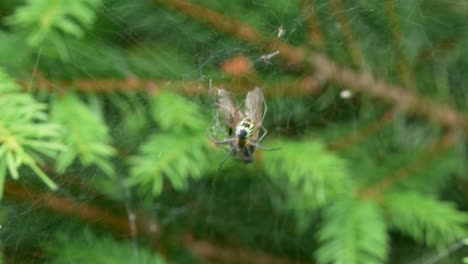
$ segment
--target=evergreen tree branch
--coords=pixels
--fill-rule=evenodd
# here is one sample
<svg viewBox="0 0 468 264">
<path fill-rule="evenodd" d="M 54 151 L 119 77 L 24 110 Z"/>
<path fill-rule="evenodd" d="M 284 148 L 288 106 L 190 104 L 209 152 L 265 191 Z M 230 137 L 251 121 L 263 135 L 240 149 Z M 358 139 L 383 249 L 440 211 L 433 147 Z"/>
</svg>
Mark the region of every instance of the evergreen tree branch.
<svg viewBox="0 0 468 264">
<path fill-rule="evenodd" d="M 108 128 L 102 119 L 95 113 L 74 94 L 68 94 L 67 96 L 54 100 L 51 115 L 53 120 L 61 125 L 65 131 L 62 135 L 62 140 L 68 147 L 67 151 L 56 157 L 57 172 L 62 173 L 72 164 L 74 160 L 78 158 L 83 165 L 87 166 L 94 165 L 98 167 L 109 176 L 114 176 L 115 173 L 113 165 L 110 160 L 115 154 L 115 150 L 110 143 L 111 139 Z"/>
<path fill-rule="evenodd" d="M 320 25 L 320 22 L 317 16 L 316 11 L 315 5 L 316 5 L 315 1 L 309 0 L 303 0 L 302 5 L 303 15 L 305 16 L 305 20 L 308 26 L 308 33 L 309 41 L 313 47 L 319 50 L 322 49 L 325 43 L 325 38 Z"/>
<path fill-rule="evenodd" d="M 65 94 L 71 91 L 76 91 L 84 93 L 103 94 L 123 92 L 138 92 L 147 93 L 151 95 L 167 90 L 172 92 L 190 96 L 195 95 L 207 95 L 208 82 L 181 80 L 183 81 L 173 80 L 147 80 L 141 79 L 135 76 L 131 76 L 125 80 L 119 79 L 100 79 L 96 78 L 90 79 L 82 79 L 66 81 L 53 81 L 41 78 L 32 84 L 28 81 L 19 80 L 17 81 L 24 89 L 46 91 L 53 93 Z M 319 80 L 312 76 L 307 76 L 301 79 L 291 81 L 287 81 L 274 85 L 257 83 L 256 85 L 264 88 L 264 95 L 270 97 L 291 97 L 310 96 L 317 95 L 321 88 L 321 84 Z M 245 95 L 245 91 L 251 90 L 253 86 L 237 83 L 234 85 L 229 81 L 224 82 L 214 82 L 212 86 L 221 87 L 230 87 L 230 91 L 237 95 Z"/>
<path fill-rule="evenodd" d="M 395 115 L 394 111 L 387 111 L 382 117 L 376 120 L 368 125 L 358 128 L 358 129 L 334 142 L 332 142 L 327 145 L 327 149 L 331 151 L 339 151 L 345 149 L 362 141 L 366 139 L 372 135 L 385 127 L 393 121 Z"/>
<path fill-rule="evenodd" d="M 352 63 L 359 69 L 368 69 L 365 57 L 353 33 L 352 25 L 348 17 L 347 17 L 345 9 L 342 0 L 330 0 L 331 5 L 333 9 L 333 15 L 339 24 L 339 28 L 343 36 L 344 36 L 347 47 L 351 56 Z"/>
<path fill-rule="evenodd" d="M 131 234 L 128 219 L 116 215 L 108 211 L 102 209 L 98 207 L 78 202 L 70 198 L 61 196 L 52 192 L 40 191 L 31 186 L 24 186 L 7 179 L 5 183 L 5 198 L 14 200 L 20 202 L 33 204 L 39 207 L 51 210 L 59 214 L 68 216 L 78 218 L 87 223 L 93 224 L 97 224 L 103 227 L 108 228 L 117 233 L 126 236 L 130 236 Z"/>
<path fill-rule="evenodd" d="M 182 0 L 155 0 L 156 3 L 159 3 L 205 23 L 226 34 L 253 44 L 266 50 L 269 52 L 274 52 L 279 51 L 279 56 L 284 59 L 285 62 L 291 66 L 301 67 L 301 63 L 305 58 L 305 52 L 303 49 L 294 47 L 286 43 L 275 38 L 269 38 L 265 37 L 255 29 L 249 25 L 235 20 L 235 19 L 225 16 L 220 13 L 205 7 Z"/>
<path fill-rule="evenodd" d="M 194 239 L 190 236 L 186 236 L 183 242 L 184 246 L 191 249 L 191 251 L 198 255 L 203 256 L 206 260 L 215 262 L 216 263 L 246 263 L 269 264 L 301 264 L 302 262 L 297 260 L 293 260 L 281 257 L 269 255 L 264 253 L 255 251 L 245 248 L 230 248 L 216 245 L 207 240 L 198 240 Z"/>
<path fill-rule="evenodd" d="M 47 209 L 59 214 L 79 219 L 86 223 L 106 228 L 119 236 L 130 237 L 132 236 L 130 225 L 126 216 L 117 214 L 98 206 L 94 206 L 87 203 L 77 201 L 71 198 L 62 196 L 56 193 L 38 190 L 34 187 L 21 185 L 9 180 L 5 181 L 5 198 L 19 202 L 32 204 L 36 207 Z M 207 240 L 201 239 L 193 239 L 189 231 L 182 235 L 179 232 L 177 235 L 163 234 L 167 237 L 177 245 L 181 245 L 195 254 L 200 256 L 206 260 L 217 261 L 224 263 L 251 263 L 258 260 L 258 263 L 268 263 L 281 264 L 300 263 L 299 261 L 277 256 L 271 255 L 267 253 L 238 247 L 233 248 L 216 244 Z M 137 221 L 137 232 L 139 237 L 144 237 L 150 240 L 156 246 L 159 244 L 154 239 L 162 235 L 165 230 L 161 230 L 158 221 L 144 214 L 144 212 L 138 212 L 136 217 Z M 119 203 L 109 206 L 113 208 L 124 208 L 125 205 Z"/>
<path fill-rule="evenodd" d="M 140 148 L 138 154 L 133 157 L 129 160 L 131 165 L 130 174 L 126 181 L 126 184 L 139 186 L 146 193 L 149 189 L 152 195 L 159 195 L 162 191 L 165 179 L 169 181 L 174 189 L 179 190 L 185 189 L 190 178 L 201 178 L 209 168 L 209 163 L 208 156 L 209 152 L 207 141 L 204 133 L 209 124 L 202 112 L 199 106 L 190 101 L 185 98 L 172 94 L 166 93 L 155 97 L 154 96 L 152 116 L 158 124 L 161 130 L 151 136 Z"/>
<path fill-rule="evenodd" d="M 468 136 L 468 120 L 465 114 L 444 104 L 437 103 L 426 97 L 413 93 L 402 87 L 385 83 L 376 79 L 369 73 L 358 73 L 344 67 L 339 66 L 329 58 L 321 54 L 317 54 L 312 57 L 311 61 L 317 66 L 316 70 L 320 76 L 335 83 L 345 86 L 357 92 L 362 92 L 374 97 L 395 105 L 398 108 L 413 113 L 457 130 L 461 129 Z"/>
<path fill-rule="evenodd" d="M 399 17 L 396 11 L 395 0 L 387 0 L 383 3 L 389 22 L 390 30 L 392 37 L 393 43 L 395 47 L 397 57 L 398 65 L 398 70 L 402 84 L 409 88 L 416 88 L 416 83 L 414 78 L 413 71 L 410 66 L 408 60 L 403 51 L 402 34 L 399 22 Z"/>
<path fill-rule="evenodd" d="M 383 178 L 379 182 L 360 191 L 361 197 L 368 198 L 375 198 L 380 196 L 387 190 L 400 181 L 404 180 L 423 168 L 428 164 L 439 157 L 443 153 L 448 150 L 454 145 L 455 141 L 455 134 L 452 132 L 448 132 L 444 137 L 428 149 L 424 154 L 420 156 L 411 163 L 403 167 L 402 167 L 393 174 Z"/>
<path fill-rule="evenodd" d="M 303 230 L 310 225 L 310 213 L 327 206 L 339 197 L 350 192 L 354 187 L 348 169 L 346 162 L 334 153 L 327 151 L 324 145 L 319 141 L 314 141 L 308 140 L 303 142 L 297 141 L 283 141 L 271 144 L 274 146 L 281 146 L 281 151 L 264 152 L 264 169 L 267 176 L 286 194 L 285 199 L 286 208 L 291 210 L 295 213 L 299 231 Z M 313 162 L 309 162 L 312 158 Z"/>
<path fill-rule="evenodd" d="M 62 59 L 68 59 L 69 55 L 63 35 L 72 36 L 76 38 L 80 38 L 85 34 L 85 30 L 91 26 L 96 16 L 96 9 L 102 4 L 100 0 L 81 0 L 71 1 L 57 0 L 53 1 L 45 0 L 29 0 L 23 5 L 17 8 L 13 14 L 6 20 L 16 28 L 20 29 L 27 35 L 26 39 L 27 43 L 35 47 L 44 44 L 45 49 L 52 50 L 59 53 Z"/>
<path fill-rule="evenodd" d="M 465 115 L 457 110 L 445 105 L 434 102 L 430 99 L 411 92 L 403 87 L 392 85 L 376 79 L 369 73 L 358 73 L 346 67 L 340 66 L 332 60 L 323 54 L 317 52 L 313 52 L 309 59 L 306 56 L 307 52 L 301 48 L 292 46 L 280 40 L 265 37 L 252 27 L 236 20 L 204 7 L 181 0 L 155 0 L 155 2 L 163 4 L 182 13 L 205 23 L 222 32 L 272 52 L 279 51 L 279 56 L 285 60 L 287 64 L 292 65 L 313 66 L 317 72 L 316 76 L 323 80 L 327 80 L 333 83 L 347 87 L 357 92 L 362 92 L 387 102 L 409 112 L 417 114 L 426 118 L 456 129 L 461 128 L 467 136 L 468 134 L 468 120 Z"/>
<path fill-rule="evenodd" d="M 316 253 L 317 258 L 319 263 L 343 263 L 356 264 L 361 263 L 378 264 L 385 263 L 388 256 L 389 244 L 386 224 L 382 210 L 376 203 L 368 201 L 361 201 L 348 197 L 333 202 L 324 209 L 324 222 L 318 233 L 318 238 L 321 244 Z"/>
<path fill-rule="evenodd" d="M 38 167 L 38 164 L 44 163 L 44 157 L 53 158 L 66 149 L 61 143 L 60 138 L 62 135 L 61 127 L 56 124 L 49 121 L 49 117 L 46 111 L 48 106 L 37 101 L 28 93 L 21 92 L 20 87 L 15 83 L 5 74 L 0 70 L 0 104 L 2 107 L 2 113 L 0 116 L 0 199 L 5 179 L 8 175 L 17 180 L 20 176 L 19 167 L 27 167 L 31 170 L 50 188 L 55 190 L 59 187 Z"/>
<path fill-rule="evenodd" d="M 388 219 L 391 225 L 403 233 L 411 237 L 421 243 L 441 249 L 447 247 L 455 241 L 466 237 L 466 225 L 468 222 L 468 213 L 456 209 L 456 205 L 451 202 L 441 201 L 433 197 L 425 196 L 415 192 L 399 192 L 392 192 L 387 194 L 384 199 L 384 206 L 388 214 Z"/>
<path fill-rule="evenodd" d="M 133 241 L 117 241 L 109 235 L 105 235 L 99 234 L 99 236 L 95 235 L 89 229 L 85 229 L 75 236 L 72 240 L 64 233 L 59 233 L 55 234 L 54 238 L 44 243 L 45 251 L 50 258 L 46 263 L 57 264 L 67 263 L 71 264 L 88 263 L 91 259 L 93 263 L 102 263 L 125 264 L 129 263 L 148 264 L 162 264 L 167 263 L 163 257 L 159 253 L 152 252 L 150 248 L 143 246 L 134 247 Z"/>
<path fill-rule="evenodd" d="M 418 55 L 417 57 L 418 57 L 420 63 L 427 63 L 438 57 L 439 54 L 453 50 L 459 44 L 460 40 L 461 40 L 459 35 L 458 34 L 454 34 L 447 37 L 436 43 L 431 48 L 422 50 Z"/>
</svg>

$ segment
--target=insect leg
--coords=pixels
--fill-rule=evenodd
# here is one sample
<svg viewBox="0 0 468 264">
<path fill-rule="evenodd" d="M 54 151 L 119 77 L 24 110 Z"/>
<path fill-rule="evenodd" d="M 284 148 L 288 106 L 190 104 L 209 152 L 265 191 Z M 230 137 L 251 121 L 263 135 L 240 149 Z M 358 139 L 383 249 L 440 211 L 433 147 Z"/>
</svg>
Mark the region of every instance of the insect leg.
<svg viewBox="0 0 468 264">
<path fill-rule="evenodd" d="M 272 151 L 281 149 L 279 147 L 277 148 L 267 148 L 260 145 L 260 144 L 256 142 L 252 142 L 249 144 L 259 149 L 265 150 L 268 151 Z"/>
<path fill-rule="evenodd" d="M 259 128 L 262 129 L 264 133 L 263 134 L 259 139 L 258 142 L 259 142 L 265 137 L 268 132 L 268 131 L 263 125 Z"/>
<path fill-rule="evenodd" d="M 251 163 L 253 160 L 253 156 L 255 149 L 255 147 L 250 144 L 249 145 L 245 147 L 243 154 L 244 154 L 243 161 L 246 163 Z"/>
<path fill-rule="evenodd" d="M 223 140 L 219 141 L 213 138 L 211 138 L 211 141 L 216 144 L 220 144 L 222 145 L 227 144 L 231 144 L 235 142 L 235 138 L 227 139 L 228 140 Z"/>
<path fill-rule="evenodd" d="M 218 168 L 219 171 L 224 163 L 234 151 L 236 147 L 235 144 L 231 149 L 225 156 L 224 158 L 220 164 Z"/>
<path fill-rule="evenodd" d="M 263 122 L 267 112 L 268 107 L 267 106 L 266 100 L 264 98 L 263 96 L 263 99 L 264 109 L 262 118 L 261 122 L 263 126 Z"/>
</svg>

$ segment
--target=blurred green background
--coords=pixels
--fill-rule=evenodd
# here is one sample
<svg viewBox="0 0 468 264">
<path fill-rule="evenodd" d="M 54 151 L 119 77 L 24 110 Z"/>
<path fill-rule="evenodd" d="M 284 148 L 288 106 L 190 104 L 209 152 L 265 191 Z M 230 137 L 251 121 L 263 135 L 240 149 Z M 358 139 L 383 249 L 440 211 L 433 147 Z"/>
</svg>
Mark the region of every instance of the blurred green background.
<svg viewBox="0 0 468 264">
<path fill-rule="evenodd" d="M 102 0 L 4 0 L 0 2 L 0 203 L 0 244 L 3 263 L 370 263 L 468 263 L 468 175 L 467 171 L 468 99 L 468 2 L 443 0 L 411 1 L 285 0 L 229 1 L 199 0 L 112 1 Z M 277 151 L 256 151 L 251 165 L 231 157 L 219 167 L 229 148 L 218 147 L 209 140 L 213 132 L 220 139 L 231 138 L 209 92 L 222 87 L 234 94 L 241 109 L 247 92 L 256 87 L 263 88 L 268 108 L 263 124 L 269 130 L 261 145 L 282 148 Z"/>
</svg>

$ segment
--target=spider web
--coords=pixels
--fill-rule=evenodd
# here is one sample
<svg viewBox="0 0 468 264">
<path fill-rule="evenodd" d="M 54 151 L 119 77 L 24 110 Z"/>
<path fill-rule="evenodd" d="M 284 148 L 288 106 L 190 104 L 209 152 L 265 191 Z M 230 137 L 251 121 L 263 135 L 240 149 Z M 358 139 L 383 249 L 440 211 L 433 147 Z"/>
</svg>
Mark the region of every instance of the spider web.
<svg viewBox="0 0 468 264">
<path fill-rule="evenodd" d="M 312 260 L 311 248 L 318 246 L 311 237 L 311 231 L 302 235 L 295 234 L 292 227 L 293 217 L 280 209 L 281 199 L 278 195 L 279 190 L 255 164 L 245 166 L 239 161 L 229 160 L 223 170 L 216 173 L 215 180 L 210 178 L 191 183 L 187 192 L 178 195 L 171 188 L 157 200 L 144 200 L 133 190 L 123 183 L 125 175 L 119 175 L 117 179 L 110 180 L 100 171 L 92 168 L 84 169 L 77 165 L 68 172 L 61 184 L 81 187 L 89 191 L 78 194 L 74 189 L 62 188 L 54 195 L 73 199 L 78 204 L 92 205 L 99 202 L 103 208 L 121 199 L 125 208 L 120 208 L 129 223 L 134 252 L 134 263 L 138 263 L 140 248 L 148 248 L 148 244 L 137 230 L 139 211 L 142 207 L 153 217 L 157 218 L 160 230 L 187 229 L 191 235 L 212 241 L 221 241 L 235 248 L 240 246 L 260 251 L 268 249 L 275 254 L 295 256 L 299 259 Z M 230 74 L 220 69 L 222 64 L 240 55 L 252 64 L 256 77 L 233 77 L 238 81 L 225 85 L 225 89 L 240 90 L 240 83 L 246 80 L 256 86 L 255 80 L 266 89 L 279 80 L 278 76 L 299 77 L 292 70 L 285 72 L 278 51 L 266 52 L 234 38 L 226 40 L 219 32 L 204 32 L 196 34 L 202 26 L 179 15 L 150 3 L 143 5 L 132 2 L 104 3 L 100 14 L 113 23 L 118 32 L 93 32 L 93 38 L 102 40 L 104 49 L 109 44 L 109 51 L 103 51 L 104 57 L 97 59 L 76 43 L 69 43 L 67 47 L 70 58 L 69 64 L 56 74 L 58 78 L 72 76 L 76 78 L 97 81 L 110 77 L 119 76 L 125 78 L 135 75 L 139 78 L 156 80 L 168 78 L 172 81 L 185 82 L 197 81 L 203 85 L 199 88 L 201 96 L 194 96 L 190 99 L 202 106 L 211 120 L 206 134 L 219 139 L 232 137 L 208 94 L 211 84 L 215 89 L 218 82 Z M 314 129 L 333 126 L 329 120 L 330 115 L 334 120 L 348 119 L 349 127 L 358 130 L 362 117 L 371 119 L 380 114 L 381 109 L 369 107 L 369 114 L 355 109 L 354 95 L 350 90 L 330 89 L 316 97 L 301 97 L 287 98 L 282 90 L 272 91 L 273 96 L 267 97 L 268 111 L 265 118 L 265 125 L 269 131 L 266 139 L 281 137 L 302 138 L 308 136 Z M 21 258 L 25 248 L 37 249 L 38 245 L 51 238 L 57 230 L 80 230 L 84 225 L 81 219 L 60 215 L 51 215 L 46 206 L 51 196 L 47 195 L 36 200 L 8 205 L 2 211 L 0 233 L 6 228 L 14 231 L 3 237 L 4 244 L 13 245 L 5 259 L 7 264 Z M 265 36 L 294 44 L 304 41 L 308 16 L 294 10 L 286 9 L 284 13 L 270 7 L 268 1 L 251 1 L 252 7 L 272 10 L 267 21 L 245 14 L 246 23 L 255 24 Z M 111 49 L 133 46 L 143 52 L 147 58 L 136 58 L 142 62 L 146 59 L 161 62 L 157 70 L 141 68 L 131 69 L 132 64 L 117 58 Z M 174 61 L 186 59 L 188 49 L 194 58 L 195 67 L 179 69 L 165 60 L 169 57 Z M 49 69 L 42 62 L 43 51 L 38 50 L 36 67 L 29 73 L 31 84 L 38 76 L 38 70 Z M 120 116 L 115 115 L 110 123 L 118 123 L 112 129 L 119 130 Z M 105 35 L 117 33 L 115 43 L 109 43 Z M 245 94 L 241 94 L 236 98 L 243 108 Z M 364 12 L 370 12 L 357 3 L 350 9 L 360 9 Z M 160 54 L 167 46 L 171 46 L 173 53 Z M 320 21 L 325 24 L 333 23 L 331 16 Z M 20 184 L 27 193 L 29 185 L 25 182 Z M 317 7 L 318 12 L 327 5 L 321 2 Z M 142 41 L 138 36 L 146 34 L 149 39 Z M 40 188 L 42 193 L 50 193 L 46 188 Z M 415 138 L 423 138 L 425 134 L 416 134 Z M 403 128 L 401 134 L 405 136 L 408 130 Z M 86 64 L 86 60 L 92 61 L 93 67 Z M 149 31 L 148 26 L 159 25 Z M 85 227 L 100 232 L 99 228 Z M 110 189 L 105 185 L 118 185 Z M 90 185 L 99 190 L 88 189 Z M 220 152 L 219 158 L 226 153 Z M 180 43 L 182 37 L 186 40 Z"/>
</svg>

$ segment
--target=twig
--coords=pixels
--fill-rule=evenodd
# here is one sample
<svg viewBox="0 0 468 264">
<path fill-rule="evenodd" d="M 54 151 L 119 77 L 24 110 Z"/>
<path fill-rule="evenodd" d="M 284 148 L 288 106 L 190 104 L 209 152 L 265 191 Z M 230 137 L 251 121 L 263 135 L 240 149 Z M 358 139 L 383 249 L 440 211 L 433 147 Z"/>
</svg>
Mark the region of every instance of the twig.
<svg viewBox="0 0 468 264">
<path fill-rule="evenodd" d="M 453 49 L 458 45 L 460 41 L 460 37 L 458 34 L 454 34 L 438 42 L 430 48 L 423 50 L 418 56 L 418 60 L 422 63 L 426 63 L 436 58 L 443 52 L 447 52 Z"/>
<path fill-rule="evenodd" d="M 346 44 L 350 53 L 352 61 L 354 65 L 361 69 L 367 69 L 367 64 L 365 58 L 360 48 L 358 43 L 354 37 L 351 23 L 346 15 L 344 6 L 341 0 L 330 0 L 332 6 L 334 10 L 333 14 L 338 22 L 339 28 L 343 35 L 346 41 Z"/>
<path fill-rule="evenodd" d="M 322 49 L 325 43 L 325 38 L 321 29 L 319 19 L 317 18 L 315 6 L 315 1 L 309 0 L 302 0 L 302 6 L 303 14 L 308 27 L 308 35 L 312 46 L 317 49 Z"/>
<path fill-rule="evenodd" d="M 342 150 L 350 146 L 358 143 L 366 139 L 383 128 L 387 125 L 393 120 L 394 116 L 394 111 L 387 111 L 382 117 L 368 125 L 361 128 L 357 131 L 355 131 L 348 135 L 343 137 L 339 140 L 335 142 L 329 143 L 327 147 L 329 151 L 337 151 Z"/>
<path fill-rule="evenodd" d="M 154 80 L 142 80 L 136 77 L 132 77 L 126 80 L 110 79 L 90 79 L 63 81 L 52 81 L 41 79 L 31 89 L 41 90 L 64 93 L 75 90 L 79 92 L 101 94 L 120 92 L 143 92 L 151 94 L 156 94 L 165 90 L 186 95 L 206 95 L 208 91 L 206 82 L 196 81 L 176 81 Z M 319 80 L 313 76 L 307 76 L 301 79 L 281 83 L 274 85 L 267 85 L 257 84 L 257 86 L 264 87 L 265 95 L 269 97 L 282 96 L 291 97 L 316 95 L 321 88 L 321 84 Z M 214 83 L 213 85 L 219 87 L 228 87 L 233 94 L 243 95 L 253 87 L 247 86 L 226 82 L 224 83 Z M 18 81 L 19 84 L 26 88 L 27 84 L 25 81 Z"/>
<path fill-rule="evenodd" d="M 216 245 L 206 240 L 195 240 L 190 236 L 186 236 L 183 242 L 184 246 L 191 249 L 191 251 L 197 254 L 202 256 L 209 261 L 212 261 L 216 263 L 245 263 L 268 264 L 300 264 L 301 262 L 296 260 L 292 260 L 280 257 L 269 255 L 259 252 L 255 251 L 245 248 L 229 248 L 221 246 Z"/>
<path fill-rule="evenodd" d="M 305 66 L 301 63 L 305 58 L 306 52 L 302 49 L 291 46 L 284 42 L 274 38 L 269 38 L 265 37 L 254 28 L 247 24 L 239 22 L 231 18 L 225 16 L 220 13 L 196 4 L 181 0 L 155 0 L 155 2 L 163 4 L 168 7 L 190 16 L 211 26 L 222 32 L 255 45 L 270 52 L 274 52 L 279 51 L 279 56 L 283 58 L 289 66 L 293 66 L 300 67 Z"/>
<path fill-rule="evenodd" d="M 357 92 L 364 92 L 376 98 L 380 99 L 397 106 L 399 109 L 416 114 L 436 122 L 457 130 L 461 129 L 468 136 L 468 121 L 464 114 L 446 105 L 436 103 L 429 99 L 411 92 L 399 86 L 393 85 L 374 79 L 372 75 L 368 73 L 358 73 L 347 68 L 339 66 L 324 55 L 317 54 L 311 57 L 311 63 L 321 66 L 316 68 L 319 77 L 348 87 Z"/>
<path fill-rule="evenodd" d="M 48 191 L 40 191 L 31 186 L 26 187 L 18 184 L 10 180 L 6 180 L 4 190 L 6 199 L 14 200 L 18 202 L 31 203 L 38 207 L 50 210 L 56 213 L 79 219 L 90 224 L 96 224 L 109 229 L 118 235 L 131 238 L 132 232 L 126 215 L 119 215 L 98 206 L 93 206 L 83 202 L 79 202 L 71 198 L 62 196 L 56 193 Z M 190 235 L 177 236 L 172 237 L 168 236 L 172 242 L 180 244 L 189 250 L 205 259 L 226 263 L 268 263 L 279 264 L 300 263 L 295 261 L 286 258 L 270 255 L 266 253 L 255 251 L 245 248 L 232 248 L 216 245 L 208 240 L 198 240 L 190 239 Z M 137 232 L 141 237 L 145 237 L 149 239 L 157 246 L 157 242 L 154 238 L 162 234 L 157 221 L 140 212 L 137 217 Z M 110 207 L 117 208 L 121 208 L 125 205 L 118 204 Z"/>
<path fill-rule="evenodd" d="M 127 236 L 131 235 L 128 221 L 124 218 L 116 215 L 108 211 L 87 204 L 81 203 L 69 198 L 60 196 L 55 193 L 49 192 L 42 192 L 31 187 L 26 188 L 10 180 L 5 181 L 4 194 L 6 199 L 13 199 L 20 202 L 33 203 L 38 206 L 43 208 L 50 209 L 61 214 L 78 218 L 88 223 L 101 225 L 112 230 L 117 233 Z"/>
<path fill-rule="evenodd" d="M 437 158 L 442 154 L 453 146 L 455 142 L 455 137 L 454 133 L 450 130 L 444 137 L 416 159 L 411 163 L 398 169 L 395 173 L 384 178 L 380 181 L 375 184 L 360 191 L 360 196 L 364 198 L 373 198 L 377 197 L 394 185 L 400 181 L 404 180 L 425 167 L 432 161 Z"/>
<path fill-rule="evenodd" d="M 413 72 L 411 68 L 407 58 L 403 51 L 402 46 L 401 35 L 402 35 L 399 22 L 399 18 L 397 14 L 394 0 L 384 0 L 384 5 L 389 22 L 390 29 L 394 46 L 395 46 L 397 56 L 398 70 L 402 84 L 409 88 L 416 88 L 416 83 L 414 79 Z"/>
<path fill-rule="evenodd" d="M 460 112 L 445 105 L 441 105 L 410 91 L 400 86 L 393 85 L 374 79 L 370 73 L 359 73 L 344 67 L 340 66 L 323 54 L 316 52 L 307 57 L 304 50 L 290 45 L 281 41 L 264 37 L 257 31 L 248 25 L 239 22 L 207 8 L 181 0 L 155 0 L 155 2 L 161 3 L 169 7 L 198 20 L 206 23 L 220 31 L 258 46 L 271 52 L 280 51 L 279 55 L 291 65 L 296 65 L 300 63 L 307 67 L 313 66 L 317 72 L 317 77 L 349 88 L 357 92 L 363 92 L 397 106 L 401 109 L 417 114 L 428 119 L 456 129 L 461 128 L 467 136 L 468 134 L 468 119 Z"/>
</svg>

